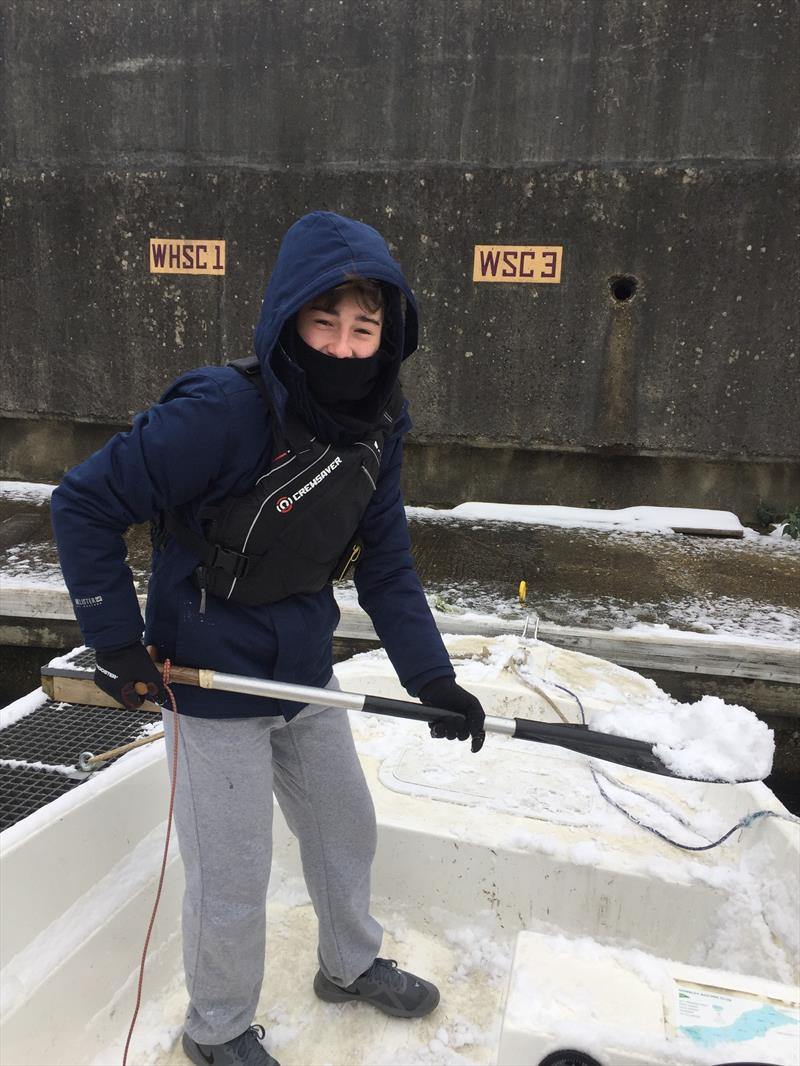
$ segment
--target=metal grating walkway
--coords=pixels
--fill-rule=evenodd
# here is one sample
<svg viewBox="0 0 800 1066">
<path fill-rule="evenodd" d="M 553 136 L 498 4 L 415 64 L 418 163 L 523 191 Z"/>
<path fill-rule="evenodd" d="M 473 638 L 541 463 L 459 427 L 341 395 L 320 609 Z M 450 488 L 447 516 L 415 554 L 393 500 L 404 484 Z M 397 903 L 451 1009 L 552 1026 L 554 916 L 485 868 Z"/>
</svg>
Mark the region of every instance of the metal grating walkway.
<svg viewBox="0 0 800 1066">
<path fill-rule="evenodd" d="M 0 732 L 0 760 L 15 759 L 52 765 L 75 765 L 81 752 L 88 750 L 98 753 L 134 739 L 141 734 L 142 726 L 153 721 L 156 715 L 75 704 L 56 703 L 48 701 L 33 713 L 18 721 Z"/>
<path fill-rule="evenodd" d="M 47 700 L 34 711 L 0 731 L 0 832 L 82 783 L 87 777 L 71 777 L 69 771 L 75 768 L 80 754 L 87 750 L 97 754 L 136 739 L 143 734 L 145 725 L 152 724 L 158 717 L 150 713 L 101 708 L 83 704 L 69 704 Z M 86 650 L 69 657 L 67 665 L 85 668 L 94 666 L 94 651 Z M 96 773 L 112 763 L 102 763 Z"/>
<path fill-rule="evenodd" d="M 63 794 L 78 786 L 80 782 L 60 773 L 45 771 L 25 766 L 9 766 L 0 764 L 0 831 L 9 827 Z"/>
<path fill-rule="evenodd" d="M 81 753 L 88 750 L 97 754 L 142 736 L 144 725 L 153 723 L 154 715 L 91 706 L 47 701 L 30 714 L 0 731 L 0 831 L 21 820 L 88 778 L 76 779 L 58 769 L 49 769 L 28 765 L 38 763 L 53 767 L 74 768 Z M 98 773 L 112 763 L 99 764 Z M 18 762 L 25 765 L 7 765 Z"/>
</svg>

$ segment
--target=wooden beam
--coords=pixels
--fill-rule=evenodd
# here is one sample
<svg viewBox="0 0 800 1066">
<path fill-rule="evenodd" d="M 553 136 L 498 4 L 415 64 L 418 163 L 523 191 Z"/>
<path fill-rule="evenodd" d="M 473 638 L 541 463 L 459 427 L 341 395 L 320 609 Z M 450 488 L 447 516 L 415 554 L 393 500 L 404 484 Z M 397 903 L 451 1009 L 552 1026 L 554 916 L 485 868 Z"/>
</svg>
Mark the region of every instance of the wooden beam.
<svg viewBox="0 0 800 1066">
<path fill-rule="evenodd" d="M 127 710 L 93 683 L 93 670 L 58 667 L 43 667 L 41 678 L 41 687 L 48 697 L 55 702 L 60 702 L 108 708 L 123 712 Z M 137 713 L 142 710 L 160 714 L 162 708 L 147 700 L 141 708 L 137 708 Z"/>
<path fill-rule="evenodd" d="M 800 646 L 787 641 L 770 644 L 753 641 L 729 640 L 673 630 L 650 633 L 633 633 L 557 625 L 541 622 L 538 631 L 539 638 L 555 646 L 590 654 L 634 669 L 649 668 L 691 673 L 702 673 L 732 677 L 748 677 L 800 685 Z M 488 619 L 477 620 L 433 611 L 436 624 L 442 633 L 484 636 L 489 637 L 512 633 L 522 634 L 525 620 Z M 351 639 L 378 640 L 368 616 L 360 608 L 342 607 L 337 636 Z M 528 626 L 528 636 L 534 635 L 534 621 Z"/>
</svg>

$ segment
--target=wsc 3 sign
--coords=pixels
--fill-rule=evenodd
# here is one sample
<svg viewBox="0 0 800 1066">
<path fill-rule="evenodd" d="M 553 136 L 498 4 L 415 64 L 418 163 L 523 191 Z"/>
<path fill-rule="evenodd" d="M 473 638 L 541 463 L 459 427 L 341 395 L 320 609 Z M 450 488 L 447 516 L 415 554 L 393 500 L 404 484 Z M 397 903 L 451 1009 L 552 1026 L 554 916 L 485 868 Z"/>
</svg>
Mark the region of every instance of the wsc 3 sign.
<svg viewBox="0 0 800 1066">
<path fill-rule="evenodd" d="M 478 245 L 474 247 L 473 282 L 559 284 L 561 279 L 562 256 L 563 246 L 510 246 Z"/>
</svg>

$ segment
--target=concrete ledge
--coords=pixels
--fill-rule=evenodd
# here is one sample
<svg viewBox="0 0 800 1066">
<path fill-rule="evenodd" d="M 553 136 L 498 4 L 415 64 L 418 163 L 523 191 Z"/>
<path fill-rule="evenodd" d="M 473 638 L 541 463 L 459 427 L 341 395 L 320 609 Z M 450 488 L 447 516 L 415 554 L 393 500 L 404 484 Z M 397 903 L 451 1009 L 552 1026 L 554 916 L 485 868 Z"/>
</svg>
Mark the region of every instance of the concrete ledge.
<svg viewBox="0 0 800 1066">
<path fill-rule="evenodd" d="M 768 680 L 800 684 L 800 665 L 796 645 L 790 642 L 770 643 L 710 637 L 691 633 L 646 634 L 563 626 L 541 623 L 538 632 L 542 639 L 557 646 L 598 656 L 625 666 Z M 0 617 L 33 619 L 35 623 L 45 619 L 66 620 L 74 617 L 67 589 L 45 586 L 29 586 L 5 582 L 0 592 Z M 434 617 L 441 632 L 455 634 L 477 634 L 487 636 L 523 632 L 524 623 L 520 620 L 466 618 L 434 611 Z M 341 622 L 336 631 L 336 637 L 354 640 L 377 641 L 377 635 L 366 613 L 357 607 L 341 606 Z M 144 596 L 139 601 L 144 608 Z"/>
</svg>

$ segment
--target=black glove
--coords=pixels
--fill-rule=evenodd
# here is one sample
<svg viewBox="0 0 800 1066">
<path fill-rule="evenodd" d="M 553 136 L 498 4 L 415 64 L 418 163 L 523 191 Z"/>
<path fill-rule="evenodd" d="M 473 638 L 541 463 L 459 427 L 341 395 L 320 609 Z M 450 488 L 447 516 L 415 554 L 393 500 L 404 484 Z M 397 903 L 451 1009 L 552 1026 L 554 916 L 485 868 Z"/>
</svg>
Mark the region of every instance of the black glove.
<svg viewBox="0 0 800 1066">
<path fill-rule="evenodd" d="M 430 724 L 431 737 L 465 740 L 472 736 L 471 750 L 474 754 L 482 748 L 485 738 L 484 725 L 485 715 L 480 703 L 476 697 L 461 687 L 450 677 L 441 677 L 429 681 L 420 691 L 420 698 L 426 705 L 448 710 L 456 711 L 464 716 L 464 724 L 451 720 L 443 720 L 435 721 Z"/>
<path fill-rule="evenodd" d="M 97 649 L 96 654 L 96 665 L 94 681 L 99 688 L 128 709 L 137 709 L 147 698 L 163 705 L 166 697 L 161 675 L 144 646 L 139 641 L 118 649 Z M 135 685 L 140 682 L 146 684 L 148 690 L 143 694 L 136 693 Z"/>
</svg>

